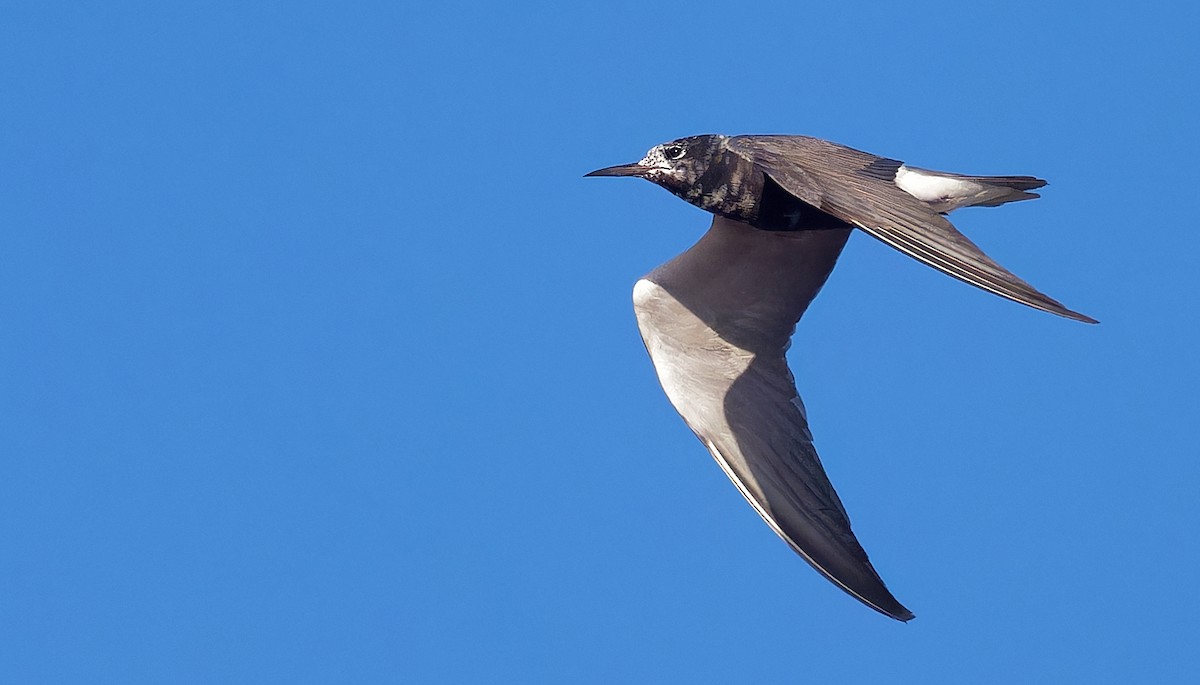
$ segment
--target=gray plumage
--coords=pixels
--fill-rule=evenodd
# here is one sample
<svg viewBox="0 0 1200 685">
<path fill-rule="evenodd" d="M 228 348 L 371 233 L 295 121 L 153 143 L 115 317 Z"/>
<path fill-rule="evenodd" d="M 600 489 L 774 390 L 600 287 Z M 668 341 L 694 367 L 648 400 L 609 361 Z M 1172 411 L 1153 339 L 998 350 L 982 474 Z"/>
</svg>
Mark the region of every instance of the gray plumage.
<svg viewBox="0 0 1200 685">
<path fill-rule="evenodd" d="M 890 594 L 851 530 L 849 519 L 814 449 L 804 409 L 785 359 L 794 327 L 831 272 L 853 227 L 860 229 L 911 256 L 958 279 L 1020 303 L 1080 321 L 1096 321 L 1064 307 L 993 261 L 953 227 L 943 214 L 965 206 L 990 206 L 1038 197 L 1032 191 L 1046 182 L 1027 176 L 970 176 L 925 170 L 818 139 L 798 136 L 712 136 L 686 138 L 654 147 L 640 162 L 597 170 L 588 176 L 640 176 L 715 214 L 712 226 L 696 245 L 638 281 L 633 298 L 639 327 L 667 397 L 740 491 L 774 531 L 818 571 L 866 605 L 903 622 L 914 616 Z"/>
</svg>

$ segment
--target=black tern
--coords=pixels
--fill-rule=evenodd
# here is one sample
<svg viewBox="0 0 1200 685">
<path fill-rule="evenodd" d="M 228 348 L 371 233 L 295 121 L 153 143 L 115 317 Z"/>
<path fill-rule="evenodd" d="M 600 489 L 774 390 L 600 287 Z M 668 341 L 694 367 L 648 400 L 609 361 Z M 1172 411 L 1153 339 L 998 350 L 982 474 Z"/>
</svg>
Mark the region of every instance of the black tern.
<svg viewBox="0 0 1200 685">
<path fill-rule="evenodd" d="M 633 298 L 638 327 L 668 399 L 745 498 L 777 534 L 822 575 L 871 608 L 903 622 L 915 617 L 888 590 L 852 531 L 850 521 L 815 451 L 804 408 L 785 358 L 796 325 L 829 276 L 852 230 L 857 228 L 924 263 L 979 288 L 1044 311 L 1091 324 L 1097 320 L 1064 307 L 990 259 L 944 217 L 951 211 L 968 206 L 992 206 L 1040 197 L 1034 191 L 1046 182 L 1030 176 L 973 176 L 927 170 L 812 137 L 775 135 L 700 135 L 653 146 L 640 162 L 598 169 L 585 175 L 642 177 L 715 215 L 710 229 L 694 246 L 635 282 Z"/>
</svg>

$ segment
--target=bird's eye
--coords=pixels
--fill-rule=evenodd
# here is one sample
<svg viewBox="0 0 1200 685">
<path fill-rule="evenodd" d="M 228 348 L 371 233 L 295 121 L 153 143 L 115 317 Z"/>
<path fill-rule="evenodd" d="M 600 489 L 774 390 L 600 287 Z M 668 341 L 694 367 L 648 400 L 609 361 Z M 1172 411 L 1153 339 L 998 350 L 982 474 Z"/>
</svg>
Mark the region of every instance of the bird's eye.
<svg viewBox="0 0 1200 685">
<path fill-rule="evenodd" d="M 686 148 L 680 145 L 671 145 L 666 147 L 663 152 L 665 157 L 670 160 L 677 160 L 682 158 L 686 152 Z"/>
</svg>

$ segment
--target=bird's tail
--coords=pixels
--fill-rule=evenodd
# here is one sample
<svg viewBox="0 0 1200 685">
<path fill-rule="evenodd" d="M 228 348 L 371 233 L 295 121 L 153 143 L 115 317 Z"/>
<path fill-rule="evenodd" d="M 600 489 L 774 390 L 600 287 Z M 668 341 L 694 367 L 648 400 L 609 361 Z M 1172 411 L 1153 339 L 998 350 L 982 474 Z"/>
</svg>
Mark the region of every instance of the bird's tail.
<svg viewBox="0 0 1200 685">
<path fill-rule="evenodd" d="M 907 167 L 907 171 L 913 174 L 913 181 L 920 183 L 929 183 L 943 191 L 938 198 L 923 198 L 939 211 L 945 213 L 967 206 L 979 206 L 992 207 L 1011 202 L 1035 199 L 1041 195 L 1029 191 L 1047 185 L 1045 180 L 1030 176 L 973 176 Z"/>
<path fill-rule="evenodd" d="M 1026 200 L 1039 198 L 1039 194 L 1027 191 L 1045 186 L 1047 181 L 1031 176 L 964 176 L 954 175 L 961 180 L 978 184 L 984 187 L 977 201 L 971 203 L 972 206 L 996 206 L 1009 202 Z"/>
</svg>

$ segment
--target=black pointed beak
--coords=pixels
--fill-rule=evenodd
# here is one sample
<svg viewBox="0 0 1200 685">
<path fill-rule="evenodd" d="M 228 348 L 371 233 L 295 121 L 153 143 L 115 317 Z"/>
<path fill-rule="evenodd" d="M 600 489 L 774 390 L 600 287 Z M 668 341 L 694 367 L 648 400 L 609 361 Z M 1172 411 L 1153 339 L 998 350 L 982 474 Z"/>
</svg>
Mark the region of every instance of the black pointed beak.
<svg viewBox="0 0 1200 685">
<path fill-rule="evenodd" d="M 631 176 L 640 177 L 645 175 L 651 168 L 634 163 L 636 164 L 629 164 L 613 166 L 596 170 L 585 174 L 585 177 L 602 176 Z"/>
</svg>

